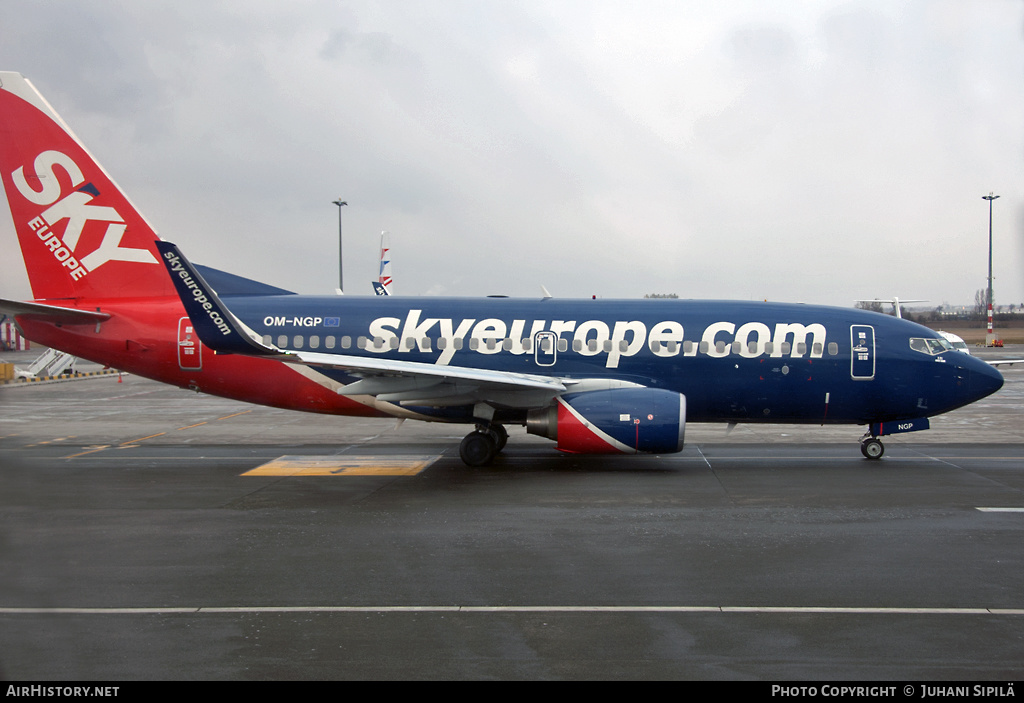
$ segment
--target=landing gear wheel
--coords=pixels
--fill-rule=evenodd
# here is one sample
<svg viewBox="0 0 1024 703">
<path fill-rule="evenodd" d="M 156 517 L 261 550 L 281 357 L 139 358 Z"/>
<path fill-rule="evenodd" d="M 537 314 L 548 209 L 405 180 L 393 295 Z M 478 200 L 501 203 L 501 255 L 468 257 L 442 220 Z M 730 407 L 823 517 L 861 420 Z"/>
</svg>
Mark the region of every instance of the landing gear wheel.
<svg viewBox="0 0 1024 703">
<path fill-rule="evenodd" d="M 461 442 L 459 452 L 464 463 L 470 466 L 483 466 L 488 464 L 492 461 L 498 450 L 495 440 L 490 433 L 474 431 L 465 437 Z"/>
<path fill-rule="evenodd" d="M 878 460 L 884 455 L 884 444 L 878 439 L 873 437 L 863 440 L 861 443 L 861 451 L 865 458 L 872 460 Z"/>
</svg>

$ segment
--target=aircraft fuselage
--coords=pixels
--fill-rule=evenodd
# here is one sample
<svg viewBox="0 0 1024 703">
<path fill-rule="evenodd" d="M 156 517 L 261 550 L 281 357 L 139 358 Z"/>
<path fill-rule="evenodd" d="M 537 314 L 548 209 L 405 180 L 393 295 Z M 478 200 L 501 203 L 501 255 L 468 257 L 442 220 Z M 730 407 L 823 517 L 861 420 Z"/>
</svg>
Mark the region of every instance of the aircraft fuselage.
<svg viewBox="0 0 1024 703">
<path fill-rule="evenodd" d="M 934 338 L 935 332 L 914 323 L 873 312 L 820 306 L 751 302 L 664 300 L 558 300 L 372 297 L 350 298 L 286 295 L 226 297 L 233 313 L 268 343 L 287 348 L 576 379 L 612 379 L 675 391 L 686 396 L 688 422 L 877 423 L 931 416 L 957 408 L 998 389 L 1002 377 L 984 362 L 956 352 L 926 353 L 911 347 L 911 339 Z M 101 325 L 66 325 L 46 331 L 51 323 L 24 321 L 27 333 L 45 344 L 49 336 L 74 334 L 77 354 L 166 382 L 224 396 L 287 408 L 339 414 L 389 414 L 387 405 L 359 403 L 334 391 L 358 379 L 334 368 L 297 368 L 274 360 L 215 354 L 186 332 L 190 326 L 178 299 L 114 300 L 90 306 L 113 315 Z M 408 407 L 423 419 L 472 422 L 466 407 Z M 499 408 L 503 421 L 518 422 L 521 414 Z M 281 392 L 271 390 L 278 375 Z"/>
</svg>

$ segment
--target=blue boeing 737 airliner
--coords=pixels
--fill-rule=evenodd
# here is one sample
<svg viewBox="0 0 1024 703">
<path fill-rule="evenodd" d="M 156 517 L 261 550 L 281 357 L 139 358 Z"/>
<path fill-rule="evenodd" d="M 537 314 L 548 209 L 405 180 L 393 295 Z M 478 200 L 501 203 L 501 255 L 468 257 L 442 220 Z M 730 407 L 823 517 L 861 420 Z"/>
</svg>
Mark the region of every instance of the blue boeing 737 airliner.
<svg viewBox="0 0 1024 703">
<path fill-rule="evenodd" d="M 213 269 L 192 266 L 175 246 L 160 239 L 34 88 L 18 73 L 0 73 L 0 104 L 4 133 L 0 143 L 0 172 L 35 301 L 0 301 L 0 310 L 14 317 L 27 338 L 75 355 L 178 386 L 264 405 L 338 415 L 385 416 L 474 425 L 459 450 L 469 465 L 488 464 L 507 441 L 506 425 L 525 425 L 528 432 L 550 438 L 560 451 L 578 453 L 668 453 L 682 450 L 686 422 L 856 424 L 867 426 L 861 452 L 873 460 L 883 456 L 882 435 L 929 428 L 928 418 L 983 398 L 1001 388 L 1002 376 L 985 362 L 954 350 L 938 333 L 909 321 L 862 310 L 791 304 L 682 300 L 596 300 L 302 296 Z"/>
</svg>

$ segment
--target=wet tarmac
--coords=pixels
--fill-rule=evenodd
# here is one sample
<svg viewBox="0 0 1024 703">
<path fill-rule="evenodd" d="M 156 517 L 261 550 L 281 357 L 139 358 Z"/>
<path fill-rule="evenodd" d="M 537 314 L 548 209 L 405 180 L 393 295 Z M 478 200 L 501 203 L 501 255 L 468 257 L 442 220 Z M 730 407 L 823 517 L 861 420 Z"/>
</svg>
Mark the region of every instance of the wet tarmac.
<svg viewBox="0 0 1024 703">
<path fill-rule="evenodd" d="M 887 438 L 883 461 L 863 460 L 857 445 L 863 427 L 689 426 L 686 449 L 679 455 L 608 458 L 559 455 L 548 442 L 513 428 L 508 446 L 492 467 L 472 469 L 457 458 L 462 427 L 308 415 L 241 404 L 126 376 L 4 387 L 0 396 L 0 677 L 14 680 L 282 679 L 507 679 L 1014 680 L 1024 672 L 1024 369 L 1012 367 L 1001 392 L 970 407 L 933 419 L 931 431 Z"/>
</svg>

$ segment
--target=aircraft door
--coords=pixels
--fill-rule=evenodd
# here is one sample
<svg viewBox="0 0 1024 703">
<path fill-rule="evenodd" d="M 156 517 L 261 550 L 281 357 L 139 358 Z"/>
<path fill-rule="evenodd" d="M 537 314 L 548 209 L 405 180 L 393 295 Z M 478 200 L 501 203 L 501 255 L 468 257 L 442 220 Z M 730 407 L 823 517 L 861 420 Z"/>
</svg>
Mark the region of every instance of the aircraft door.
<svg viewBox="0 0 1024 703">
<path fill-rule="evenodd" d="M 873 380 L 875 373 L 875 340 L 873 327 L 868 325 L 851 325 L 851 377 L 855 380 Z"/>
<path fill-rule="evenodd" d="M 557 345 L 558 337 L 554 332 L 548 331 L 540 331 L 534 337 L 535 362 L 539 366 L 554 366 L 557 356 Z"/>
<path fill-rule="evenodd" d="M 183 370 L 201 370 L 202 366 L 201 353 L 202 346 L 193 328 L 191 320 L 187 317 L 182 317 L 179 321 L 177 346 L 179 367 Z"/>
</svg>

